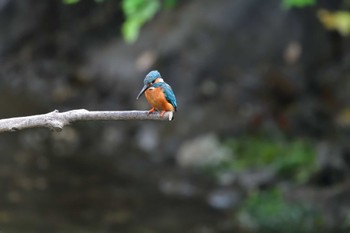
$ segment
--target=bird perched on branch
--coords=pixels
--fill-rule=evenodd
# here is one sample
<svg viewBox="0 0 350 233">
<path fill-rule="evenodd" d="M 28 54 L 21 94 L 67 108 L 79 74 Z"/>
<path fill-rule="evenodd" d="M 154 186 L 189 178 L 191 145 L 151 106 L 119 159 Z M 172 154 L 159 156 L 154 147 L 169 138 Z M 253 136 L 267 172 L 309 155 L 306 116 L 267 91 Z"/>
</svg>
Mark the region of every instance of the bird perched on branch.
<svg viewBox="0 0 350 233">
<path fill-rule="evenodd" d="M 165 82 L 158 71 L 154 70 L 154 71 L 149 72 L 146 76 L 144 80 L 144 85 L 137 97 L 137 100 L 144 92 L 146 98 L 148 102 L 152 107 L 147 114 L 149 114 L 155 111 L 160 111 L 161 116 L 164 116 L 165 112 L 169 111 L 172 113 L 169 119 L 173 119 L 173 114 L 177 109 L 176 97 L 175 96 L 170 85 Z"/>
</svg>

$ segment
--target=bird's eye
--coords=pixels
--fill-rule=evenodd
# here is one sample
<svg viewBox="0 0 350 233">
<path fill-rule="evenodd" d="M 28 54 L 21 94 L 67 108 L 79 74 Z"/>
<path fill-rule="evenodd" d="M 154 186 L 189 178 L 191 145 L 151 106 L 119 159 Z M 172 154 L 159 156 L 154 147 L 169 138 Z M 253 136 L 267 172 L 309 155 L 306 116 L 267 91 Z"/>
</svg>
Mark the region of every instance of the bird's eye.
<svg viewBox="0 0 350 233">
<path fill-rule="evenodd" d="M 154 80 L 150 83 L 154 84 L 155 82 L 155 80 Z"/>
</svg>

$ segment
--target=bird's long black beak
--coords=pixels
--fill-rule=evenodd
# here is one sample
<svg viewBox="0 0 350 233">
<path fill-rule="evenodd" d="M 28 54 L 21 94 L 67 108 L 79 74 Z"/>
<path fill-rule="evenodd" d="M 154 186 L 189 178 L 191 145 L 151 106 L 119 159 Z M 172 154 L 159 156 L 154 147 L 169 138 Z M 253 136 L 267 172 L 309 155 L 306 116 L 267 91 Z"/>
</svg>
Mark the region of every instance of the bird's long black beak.
<svg viewBox="0 0 350 233">
<path fill-rule="evenodd" d="M 148 89 L 148 85 L 144 85 L 137 97 L 136 99 L 140 99 L 138 98 Z"/>
</svg>

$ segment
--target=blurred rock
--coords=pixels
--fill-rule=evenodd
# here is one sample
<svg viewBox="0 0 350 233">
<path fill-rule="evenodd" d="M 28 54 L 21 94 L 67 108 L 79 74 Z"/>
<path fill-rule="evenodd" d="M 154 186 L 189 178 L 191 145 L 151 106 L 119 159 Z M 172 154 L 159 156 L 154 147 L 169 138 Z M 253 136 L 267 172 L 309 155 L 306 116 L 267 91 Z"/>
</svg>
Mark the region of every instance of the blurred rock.
<svg viewBox="0 0 350 233">
<path fill-rule="evenodd" d="M 227 186 L 231 185 L 237 181 L 238 174 L 235 172 L 231 171 L 227 171 L 225 172 L 221 172 L 218 176 L 218 181 L 220 185 Z"/>
<path fill-rule="evenodd" d="M 242 172 L 237 175 L 237 182 L 244 190 L 251 191 L 257 190 L 266 186 L 272 185 L 275 179 L 275 174 L 273 170 L 271 169 L 263 169 L 259 170 L 249 170 Z"/>
<path fill-rule="evenodd" d="M 179 149 L 176 158 L 179 165 L 183 167 L 198 167 L 213 166 L 218 164 L 229 159 L 230 155 L 232 154 L 231 150 L 227 147 L 220 144 L 217 137 L 213 134 L 208 134 L 206 135 L 200 136 L 196 138 L 183 143 Z"/>
<path fill-rule="evenodd" d="M 295 64 L 299 60 L 302 53 L 302 49 L 300 43 L 296 41 L 291 41 L 287 46 L 284 53 L 284 58 L 286 63 L 290 65 Z"/>
<path fill-rule="evenodd" d="M 176 180 L 172 180 L 169 179 L 165 180 L 161 180 L 159 184 L 159 189 L 164 193 L 168 195 L 174 195 L 178 196 L 191 197 L 196 194 L 197 191 L 195 186 L 188 182 L 189 181 L 182 180 L 184 181 Z"/>
<path fill-rule="evenodd" d="M 240 193 L 232 189 L 226 188 L 224 189 L 219 189 L 215 190 L 208 194 L 207 200 L 209 205 L 214 208 L 216 209 L 225 210 L 231 209 L 237 207 L 241 202 L 243 197 Z"/>
<path fill-rule="evenodd" d="M 158 133 L 156 128 L 151 125 L 145 124 L 143 125 L 141 125 L 136 136 L 136 142 L 140 148 L 146 151 L 151 152 L 155 150 L 159 145 L 159 141 L 160 141 L 159 137 L 159 133 Z"/>
</svg>

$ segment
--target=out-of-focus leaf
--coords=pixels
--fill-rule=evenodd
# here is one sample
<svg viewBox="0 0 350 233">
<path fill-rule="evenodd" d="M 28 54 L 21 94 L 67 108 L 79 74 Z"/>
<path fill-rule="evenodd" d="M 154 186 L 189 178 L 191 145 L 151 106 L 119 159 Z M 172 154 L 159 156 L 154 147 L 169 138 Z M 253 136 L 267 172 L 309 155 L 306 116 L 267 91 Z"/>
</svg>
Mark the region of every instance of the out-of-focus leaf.
<svg viewBox="0 0 350 233">
<path fill-rule="evenodd" d="M 323 224 L 322 216 L 311 206 L 305 203 L 288 203 L 284 198 L 282 192 L 276 189 L 260 192 L 252 193 L 243 204 L 238 214 L 238 220 L 241 227 L 252 230 L 255 232 L 280 232 L 289 233 L 300 232 L 307 233 L 312 232 Z"/>
<path fill-rule="evenodd" d="M 315 170 L 315 151 L 312 143 L 304 140 L 279 141 L 273 140 L 269 140 L 268 138 L 252 137 L 246 137 L 242 138 L 235 138 L 227 141 L 227 145 L 232 149 L 233 154 L 230 159 L 227 160 L 218 166 L 215 166 L 213 170 L 216 168 L 218 173 L 222 171 L 240 171 L 253 168 L 259 168 L 268 167 L 277 173 L 278 176 L 287 179 L 291 179 L 299 183 L 303 183 L 307 181 Z"/>
<path fill-rule="evenodd" d="M 283 5 L 285 8 L 289 8 L 296 7 L 300 8 L 308 6 L 311 6 L 315 4 L 316 2 L 316 0 L 283 0 Z"/>
<path fill-rule="evenodd" d="M 327 30 L 334 30 L 338 31 L 341 35 L 346 36 L 350 35 L 350 12 L 348 11 L 340 11 L 332 12 L 322 9 L 318 11 L 318 16 L 321 22 Z"/>
<path fill-rule="evenodd" d="M 75 4 L 81 1 L 79 0 L 62 0 L 64 4 L 69 4 L 67 5 L 71 4 Z M 105 0 L 95 0 L 96 3 L 100 3 L 104 1 Z"/>
<path fill-rule="evenodd" d="M 122 8 L 126 17 L 126 21 L 124 23 L 122 27 L 122 32 L 124 37 L 127 42 L 133 42 L 137 39 L 141 26 L 152 18 L 160 8 L 160 4 L 159 0 L 123 0 Z"/>
<path fill-rule="evenodd" d="M 163 5 L 164 3 L 164 7 L 168 9 L 173 8 L 176 4 L 177 0 L 164 0 Z"/>
<path fill-rule="evenodd" d="M 134 42 L 138 37 L 140 28 L 140 24 L 135 20 L 131 20 L 131 19 L 124 22 L 124 24 L 122 26 L 122 33 L 124 37 L 124 39 L 128 42 Z"/>
<path fill-rule="evenodd" d="M 63 0 L 63 3 L 66 4 L 75 4 L 79 2 L 81 0 Z"/>
<path fill-rule="evenodd" d="M 122 9 L 125 15 L 125 20 L 122 26 L 122 34 L 125 40 L 130 43 L 135 42 L 138 37 L 140 29 L 147 21 L 150 21 L 159 10 L 162 3 L 165 8 L 172 8 L 176 4 L 177 0 L 122 0 Z M 69 5 L 78 3 L 81 0 L 62 0 L 64 4 L 69 4 Z M 96 3 L 100 3 L 106 0 L 95 0 Z"/>
</svg>

